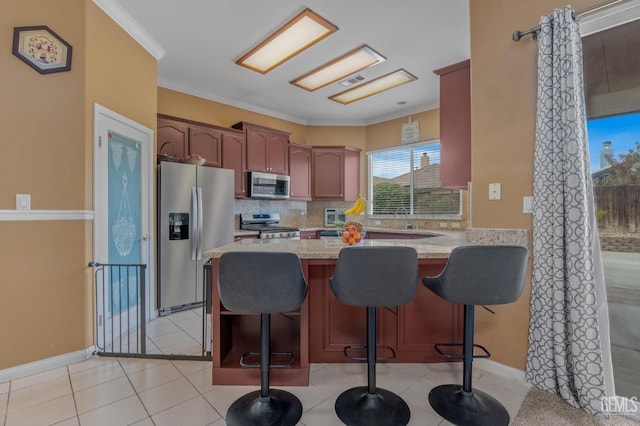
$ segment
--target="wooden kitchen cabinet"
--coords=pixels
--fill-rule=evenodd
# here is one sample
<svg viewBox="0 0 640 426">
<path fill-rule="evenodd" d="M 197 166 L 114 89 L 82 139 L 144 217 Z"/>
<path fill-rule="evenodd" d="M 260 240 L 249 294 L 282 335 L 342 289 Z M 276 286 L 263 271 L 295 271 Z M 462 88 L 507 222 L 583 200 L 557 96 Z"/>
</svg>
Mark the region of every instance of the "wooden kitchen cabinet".
<svg viewBox="0 0 640 426">
<path fill-rule="evenodd" d="M 334 200 L 355 201 L 359 192 L 360 162 L 360 149 L 349 147 L 321 146 L 323 147 L 313 147 L 312 152 L 312 196 L 313 200 Z"/>
<path fill-rule="evenodd" d="M 199 155 L 207 160 L 204 165 L 215 167 L 222 167 L 222 128 L 210 125 L 158 114 L 157 123 L 157 139 L 158 153 L 167 155 L 171 157 L 183 158 L 189 155 Z"/>
<path fill-rule="evenodd" d="M 157 153 L 166 155 L 171 157 L 182 158 L 188 154 L 188 148 L 189 128 L 188 124 L 171 119 L 158 116 L 157 123 Z"/>
<path fill-rule="evenodd" d="M 311 188 L 312 176 L 311 171 L 312 167 L 311 164 L 312 150 L 310 146 L 294 143 L 289 143 L 289 163 L 290 185 L 290 199 L 308 201 L 312 200 Z"/>
<path fill-rule="evenodd" d="M 191 126 L 189 129 L 189 154 L 193 155 L 197 154 L 206 159 L 205 166 L 222 167 L 222 160 L 221 151 L 222 145 L 222 132 L 216 129 L 199 126 Z"/>
<path fill-rule="evenodd" d="M 246 154 L 246 141 L 244 132 L 238 131 L 225 131 L 222 135 L 222 168 L 231 169 L 235 170 L 234 183 L 234 190 L 235 198 L 247 198 L 247 175 L 245 166 Z"/>
<path fill-rule="evenodd" d="M 246 168 L 250 171 L 258 171 L 288 175 L 289 173 L 289 137 L 290 133 L 253 124 L 244 122 L 239 122 L 231 127 L 246 131 Z"/>
<path fill-rule="evenodd" d="M 463 329 L 462 312 L 462 305 L 450 303 L 436 296 L 418 281 L 416 295 L 409 303 L 389 308 L 378 308 L 377 344 L 392 347 L 397 357 L 391 362 L 410 363 L 443 362 L 448 360 L 437 353 L 434 347 L 435 343 L 461 342 Z M 347 305 L 339 302 L 330 288 L 330 279 L 335 269 L 335 262 L 316 261 L 309 265 L 309 304 L 310 314 L 309 345 L 310 363 L 334 363 L 353 362 L 344 357 L 344 346 L 366 344 L 366 308 Z M 419 277 L 437 275 L 447 263 L 447 259 L 419 259 Z M 390 350 L 380 350 L 380 356 L 389 356 Z M 365 353 L 353 353 L 359 356 Z"/>
<path fill-rule="evenodd" d="M 470 91 L 470 59 L 433 71 L 440 76 L 440 140 L 441 178 L 442 186 L 447 188 L 466 189 L 471 179 L 471 114 Z"/>
<path fill-rule="evenodd" d="M 300 231 L 300 239 L 318 239 L 318 232 L 314 230 L 312 231 Z"/>
</svg>

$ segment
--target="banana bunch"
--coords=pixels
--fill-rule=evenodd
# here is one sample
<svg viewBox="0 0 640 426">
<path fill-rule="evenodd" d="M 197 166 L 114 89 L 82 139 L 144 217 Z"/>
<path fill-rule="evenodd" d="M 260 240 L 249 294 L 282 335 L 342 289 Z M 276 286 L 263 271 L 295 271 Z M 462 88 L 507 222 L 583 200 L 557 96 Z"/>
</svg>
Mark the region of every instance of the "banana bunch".
<svg viewBox="0 0 640 426">
<path fill-rule="evenodd" d="M 360 214 L 365 211 L 366 204 L 366 200 L 359 193 L 357 197 L 357 198 L 352 207 L 345 211 L 344 214 L 347 215 L 356 215 Z"/>
</svg>

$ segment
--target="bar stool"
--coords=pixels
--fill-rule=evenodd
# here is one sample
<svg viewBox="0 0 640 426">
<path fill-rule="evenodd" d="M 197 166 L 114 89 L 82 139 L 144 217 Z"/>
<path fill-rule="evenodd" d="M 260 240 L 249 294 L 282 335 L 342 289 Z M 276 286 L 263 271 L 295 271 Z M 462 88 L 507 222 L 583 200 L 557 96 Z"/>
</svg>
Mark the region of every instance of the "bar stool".
<svg viewBox="0 0 640 426">
<path fill-rule="evenodd" d="M 228 252 L 221 255 L 220 260 L 218 280 L 218 288 L 221 301 L 225 308 L 231 311 L 250 313 L 261 313 L 261 338 L 260 357 L 261 389 L 244 395 L 235 401 L 229 408 L 226 414 L 227 425 L 244 425 L 281 426 L 296 425 L 303 414 L 300 400 L 294 395 L 286 391 L 269 388 L 269 369 L 274 366 L 270 366 L 270 314 L 293 311 L 300 307 L 306 295 L 307 287 L 302 270 L 299 257 L 293 253 L 271 252 Z"/>
<path fill-rule="evenodd" d="M 335 402 L 335 410 L 341 421 L 347 425 L 406 425 L 411 417 L 409 407 L 401 397 L 385 389 L 376 387 L 376 308 L 380 306 L 392 306 L 407 303 L 414 297 L 419 277 L 418 272 L 417 254 L 414 248 L 399 246 L 358 246 L 344 248 L 340 250 L 334 274 L 330 280 L 332 291 L 340 302 L 349 305 L 367 307 L 367 317 L 366 358 L 368 366 L 368 385 L 345 390 Z"/>
<path fill-rule="evenodd" d="M 449 384 L 434 387 L 429 394 L 429 403 L 438 414 L 453 424 L 497 426 L 509 424 L 509 414 L 502 404 L 490 395 L 471 387 L 473 358 L 487 358 L 491 355 L 483 346 L 474 344 L 474 305 L 492 305 L 512 303 L 520 297 L 523 289 L 527 266 L 528 250 L 520 246 L 461 246 L 452 251 L 445 269 L 436 277 L 423 277 L 423 285 L 448 302 L 464 304 L 464 335 L 462 344 L 448 343 L 435 345 L 436 350 L 443 356 L 463 359 L 463 385 Z M 463 346 L 463 355 L 446 353 L 441 350 L 441 346 Z M 480 348 L 485 354 L 474 355 L 474 347 Z"/>
</svg>

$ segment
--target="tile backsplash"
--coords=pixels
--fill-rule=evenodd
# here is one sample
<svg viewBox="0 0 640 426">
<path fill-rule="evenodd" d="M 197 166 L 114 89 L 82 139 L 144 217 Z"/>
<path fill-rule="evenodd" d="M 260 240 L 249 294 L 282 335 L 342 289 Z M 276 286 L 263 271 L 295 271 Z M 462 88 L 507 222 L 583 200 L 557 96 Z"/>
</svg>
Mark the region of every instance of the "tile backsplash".
<svg viewBox="0 0 640 426">
<path fill-rule="evenodd" d="M 292 226 L 300 228 L 319 228 L 324 227 L 324 208 L 338 208 L 347 209 L 352 206 L 354 202 L 334 201 L 313 201 L 309 202 L 303 201 L 279 200 L 275 201 L 271 200 L 236 199 L 234 207 L 235 227 L 239 228 L 240 222 L 239 215 L 255 213 L 279 213 L 281 218 L 281 224 L 285 226 Z M 449 230 L 466 230 L 466 220 L 440 219 L 415 219 L 409 218 L 412 229 Z M 402 229 L 405 223 L 404 218 L 390 218 L 378 219 L 361 216 L 357 220 L 366 222 L 368 227 Z"/>
</svg>

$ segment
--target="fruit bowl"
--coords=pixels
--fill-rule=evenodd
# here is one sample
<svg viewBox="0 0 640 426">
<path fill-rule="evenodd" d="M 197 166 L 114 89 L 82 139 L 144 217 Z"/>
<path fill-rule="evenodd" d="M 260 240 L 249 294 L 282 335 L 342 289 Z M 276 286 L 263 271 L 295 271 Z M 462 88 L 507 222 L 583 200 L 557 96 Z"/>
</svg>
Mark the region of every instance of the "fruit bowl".
<svg viewBox="0 0 640 426">
<path fill-rule="evenodd" d="M 342 239 L 342 242 L 349 245 L 353 245 L 361 242 L 365 238 L 366 232 L 365 228 L 360 223 L 354 222 L 346 222 L 344 229 L 338 229 L 338 232 Z"/>
</svg>

